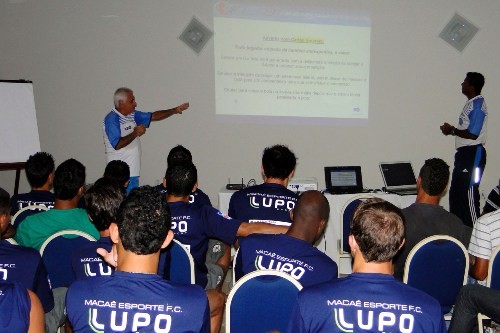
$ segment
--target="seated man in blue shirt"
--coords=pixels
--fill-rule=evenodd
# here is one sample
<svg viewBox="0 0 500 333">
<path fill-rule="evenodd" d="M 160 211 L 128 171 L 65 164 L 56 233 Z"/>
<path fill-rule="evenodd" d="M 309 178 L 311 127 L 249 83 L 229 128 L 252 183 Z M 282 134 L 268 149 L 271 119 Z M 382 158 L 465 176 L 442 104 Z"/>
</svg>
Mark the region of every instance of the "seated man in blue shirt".
<svg viewBox="0 0 500 333">
<path fill-rule="evenodd" d="M 114 268 L 103 261 L 96 251 L 99 247 L 111 252 L 112 244 L 109 228 L 111 224 L 115 222 L 119 207 L 123 200 L 124 196 L 122 185 L 105 178 L 101 178 L 94 183 L 87 191 L 85 195 L 85 199 L 89 218 L 100 234 L 100 238 L 95 242 L 89 242 L 72 253 L 72 264 L 73 270 L 77 279 L 82 279 L 88 277 L 92 277 L 104 275 L 111 275 Z"/>
<path fill-rule="evenodd" d="M 18 282 L 7 282 L 0 280 L 0 314 L 0 330 L 3 332 L 16 332 L 39 333 L 45 332 L 43 310 L 39 300 L 35 294 L 25 288 Z"/>
<path fill-rule="evenodd" d="M 110 276 L 104 276 L 75 281 L 68 290 L 66 304 L 68 318 L 75 332 L 112 332 L 116 331 L 139 332 L 155 332 L 159 331 L 182 332 L 210 332 L 209 309 L 206 295 L 203 289 L 194 285 L 182 285 L 169 282 L 156 274 L 160 255 L 160 249 L 167 247 L 174 237 L 170 229 L 171 221 L 169 208 L 163 196 L 155 188 L 145 186 L 133 190 L 120 206 L 116 222 L 110 225 L 110 237 L 116 247 L 116 253 L 111 255 L 116 264 L 116 271 Z"/>
<path fill-rule="evenodd" d="M 205 262 L 208 270 L 207 277 L 207 289 L 212 289 L 216 288 L 220 290 L 229 267 L 230 261 L 230 246 L 216 239 L 209 239 L 209 245 Z M 188 149 L 181 145 L 177 145 L 170 150 L 167 157 L 167 167 L 183 163 L 192 163 L 192 154 Z M 189 202 L 201 206 L 205 205 L 212 206 L 210 199 L 202 190 L 196 187 L 196 190 L 192 192 L 189 198 Z M 165 181 L 156 187 L 162 194 L 167 195 Z"/>
<path fill-rule="evenodd" d="M 296 158 L 293 152 L 287 147 L 283 145 L 277 145 L 266 148 L 263 153 L 261 171 L 264 178 L 264 183 L 246 188 L 235 193 L 231 197 L 229 205 L 228 215 L 233 218 L 251 222 L 264 222 L 279 225 L 289 226 L 291 222 L 290 219 L 290 210 L 293 209 L 297 200 L 297 194 L 287 188 L 289 179 L 293 177 L 296 164 Z"/>
<path fill-rule="evenodd" d="M 291 212 L 292 225 L 286 234 L 271 235 L 255 234 L 239 239 L 240 245 L 235 268 L 236 279 L 255 270 L 265 270 L 269 269 L 281 271 L 289 274 L 301 283 L 305 287 L 336 279 L 338 275 L 338 268 L 336 263 L 327 255 L 314 247 L 314 243 L 320 238 L 323 233 L 329 218 L 329 203 L 323 194 L 318 191 L 307 191 L 301 195 L 295 207 Z"/>
<path fill-rule="evenodd" d="M 26 162 L 25 168 L 26 176 L 31 188 L 31 192 L 13 195 L 11 199 L 11 203 L 12 207 L 11 211 L 11 215 L 16 214 L 18 210 L 30 205 L 40 205 L 45 206 L 50 209 L 54 207 L 55 197 L 51 190 L 53 184 L 55 165 L 54 159 L 51 154 L 44 152 L 39 152 L 30 156 Z"/>
<path fill-rule="evenodd" d="M 404 218 L 399 208 L 381 199 L 370 199 L 360 204 L 353 215 L 349 240 L 350 249 L 354 258 L 352 274 L 347 277 L 306 288 L 300 291 L 288 332 L 409 332 L 418 333 L 447 332 L 439 303 L 430 296 L 423 292 L 399 282 L 392 276 L 393 270 L 392 259 L 404 243 Z"/>
<path fill-rule="evenodd" d="M 47 317 L 47 322 L 49 325 L 54 321 L 60 321 L 63 313 L 58 313 L 54 308 L 54 298 L 50 287 L 46 270 L 43 262 L 38 251 L 27 247 L 10 244 L 3 240 L 0 244 L 0 281 L 7 282 L 16 282 L 23 286 L 25 289 L 29 289 L 37 295 L 38 302 L 42 303 L 43 309 Z M 0 188 L 0 234 L 4 231 L 10 223 L 10 196 L 4 189 Z M 57 323 L 52 326 L 47 327 L 48 331 L 57 330 Z M 0 325 L 0 329 L 5 327 Z"/>
</svg>

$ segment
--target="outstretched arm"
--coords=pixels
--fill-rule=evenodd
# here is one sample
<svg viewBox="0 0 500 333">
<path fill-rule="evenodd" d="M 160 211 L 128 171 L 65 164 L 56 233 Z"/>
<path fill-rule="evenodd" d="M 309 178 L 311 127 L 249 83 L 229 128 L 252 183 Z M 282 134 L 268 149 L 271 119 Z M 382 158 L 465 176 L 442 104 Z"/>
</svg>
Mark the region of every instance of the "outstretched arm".
<svg viewBox="0 0 500 333">
<path fill-rule="evenodd" d="M 254 233 L 269 234 L 280 234 L 288 232 L 288 227 L 275 225 L 267 223 L 257 222 L 254 223 L 242 222 L 237 232 L 237 237 L 245 237 L 249 235 Z"/>
<path fill-rule="evenodd" d="M 178 106 L 171 109 L 163 110 L 159 110 L 152 113 L 152 117 L 151 120 L 153 121 L 157 121 L 165 119 L 175 114 L 182 114 L 183 111 L 189 108 L 189 103 L 186 102 Z"/>
</svg>

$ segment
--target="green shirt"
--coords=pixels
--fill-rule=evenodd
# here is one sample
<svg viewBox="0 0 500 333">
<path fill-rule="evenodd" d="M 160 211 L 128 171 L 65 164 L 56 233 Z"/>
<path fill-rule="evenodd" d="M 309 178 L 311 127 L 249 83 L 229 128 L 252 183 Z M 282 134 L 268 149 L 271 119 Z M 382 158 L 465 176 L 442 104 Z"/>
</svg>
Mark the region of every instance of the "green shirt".
<svg viewBox="0 0 500 333">
<path fill-rule="evenodd" d="M 17 232 L 14 239 L 21 245 L 33 248 L 39 251 L 44 241 L 57 232 L 64 230 L 77 230 L 87 233 L 96 239 L 100 238 L 99 233 L 89 219 L 85 210 L 80 208 L 73 208 L 64 210 L 54 209 L 28 216 L 18 227 Z"/>
</svg>

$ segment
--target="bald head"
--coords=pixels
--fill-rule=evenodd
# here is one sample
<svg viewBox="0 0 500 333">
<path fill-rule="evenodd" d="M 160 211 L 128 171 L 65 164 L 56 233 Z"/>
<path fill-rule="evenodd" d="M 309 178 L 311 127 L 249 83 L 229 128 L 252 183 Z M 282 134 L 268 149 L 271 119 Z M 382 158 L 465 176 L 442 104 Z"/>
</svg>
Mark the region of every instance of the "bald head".
<svg viewBox="0 0 500 333">
<path fill-rule="evenodd" d="M 308 242 L 313 243 L 320 237 L 323 232 L 329 217 L 330 210 L 328 200 L 320 191 L 305 191 L 299 198 L 292 214 L 293 222 L 288 234 L 294 237 L 302 239 Z"/>
</svg>

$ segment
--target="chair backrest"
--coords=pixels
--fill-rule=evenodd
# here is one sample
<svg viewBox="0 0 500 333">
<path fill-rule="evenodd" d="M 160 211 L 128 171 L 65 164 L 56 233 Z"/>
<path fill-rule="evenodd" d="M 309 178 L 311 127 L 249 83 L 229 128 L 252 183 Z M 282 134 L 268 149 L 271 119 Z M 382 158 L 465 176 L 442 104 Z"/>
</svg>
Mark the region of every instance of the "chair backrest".
<svg viewBox="0 0 500 333">
<path fill-rule="evenodd" d="M 350 225 L 354 212 L 361 202 L 367 199 L 372 198 L 372 196 L 366 195 L 361 195 L 352 198 L 345 204 L 341 211 L 341 221 L 342 221 L 340 234 L 341 234 L 340 240 L 339 251 L 340 254 L 350 254 L 350 247 L 348 241 L 350 233 Z"/>
<path fill-rule="evenodd" d="M 237 281 L 229 294 L 226 305 L 226 333 L 232 332 L 247 333 L 277 331 L 283 332 L 286 331 L 291 315 L 297 294 L 302 288 L 301 284 L 289 275 L 282 272 L 271 270 L 262 270 L 252 272 L 247 274 Z"/>
<path fill-rule="evenodd" d="M 500 250 L 500 246 L 498 246 L 498 247 L 494 249 L 489 262 L 489 266 L 487 280 L 487 286 L 494 289 L 500 290 L 500 254 L 499 256 Z"/>
<path fill-rule="evenodd" d="M 40 249 L 40 254 L 47 270 L 50 282 L 52 288 L 65 287 L 69 286 L 75 279 L 75 275 L 72 268 L 71 258 L 73 251 L 91 241 L 96 241 L 90 234 L 76 230 L 63 230 L 51 235 L 42 245 Z"/>
<path fill-rule="evenodd" d="M 189 284 L 194 284 L 195 280 L 194 259 L 190 253 L 183 244 L 178 241 L 174 239 L 170 246 L 170 255 L 169 276 L 169 280 L 175 282 Z"/>
<path fill-rule="evenodd" d="M 43 211 L 47 211 L 49 209 L 45 206 L 41 205 L 29 205 L 17 211 L 11 219 L 11 224 L 15 226 L 17 228 L 22 221 L 27 217 Z"/>
<path fill-rule="evenodd" d="M 416 244 L 409 254 L 406 261 L 403 282 L 427 293 L 439 301 L 443 315 L 449 313 L 454 304 L 461 287 L 467 282 L 467 278 L 469 265 L 469 259 L 467 251 L 463 245 L 455 238 L 445 235 L 436 235 L 428 237 Z"/>
<path fill-rule="evenodd" d="M 2 239 L 0 242 L 1 243 L 6 243 L 14 245 L 18 245 L 18 243 L 12 238 L 8 238 L 6 239 Z"/>
</svg>

